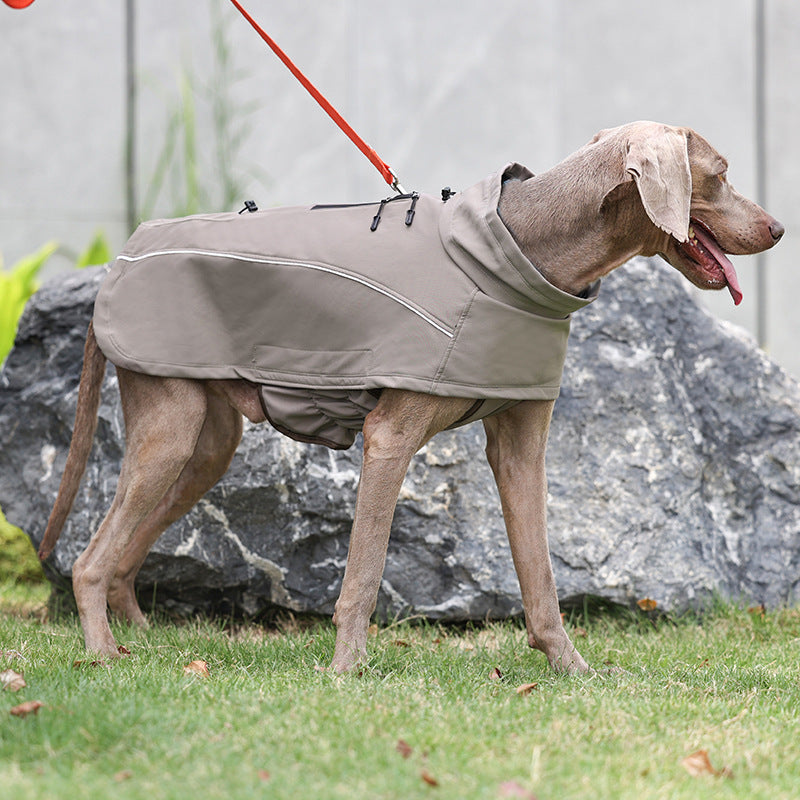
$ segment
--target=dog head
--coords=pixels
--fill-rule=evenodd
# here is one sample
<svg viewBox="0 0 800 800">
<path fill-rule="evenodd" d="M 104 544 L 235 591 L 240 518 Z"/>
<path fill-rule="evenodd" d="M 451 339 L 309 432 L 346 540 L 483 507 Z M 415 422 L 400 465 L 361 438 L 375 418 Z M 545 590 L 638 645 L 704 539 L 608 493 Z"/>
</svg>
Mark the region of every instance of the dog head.
<svg viewBox="0 0 800 800">
<path fill-rule="evenodd" d="M 618 139 L 624 162 L 621 183 L 605 196 L 604 203 L 632 181 L 645 213 L 656 230 L 651 251 L 661 255 L 695 285 L 703 289 L 728 289 L 737 305 L 743 298 L 735 270 L 727 254 L 754 254 L 774 246 L 784 233 L 783 225 L 734 189 L 727 180 L 728 162 L 701 136 L 689 128 L 679 128 L 652 122 L 637 122 L 598 133 L 592 143 L 598 143 L 612 137 Z"/>
</svg>

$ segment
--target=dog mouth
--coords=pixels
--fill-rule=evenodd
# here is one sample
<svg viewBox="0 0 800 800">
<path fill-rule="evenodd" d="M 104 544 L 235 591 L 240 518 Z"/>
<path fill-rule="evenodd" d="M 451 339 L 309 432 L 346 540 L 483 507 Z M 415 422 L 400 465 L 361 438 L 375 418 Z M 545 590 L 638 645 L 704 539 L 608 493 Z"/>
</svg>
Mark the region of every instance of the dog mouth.
<svg viewBox="0 0 800 800">
<path fill-rule="evenodd" d="M 706 288 L 722 288 L 727 286 L 735 305 L 740 305 L 743 296 L 734 267 L 717 241 L 706 226 L 696 218 L 691 216 L 688 241 L 676 244 L 679 253 L 694 265 L 700 283 Z"/>
</svg>

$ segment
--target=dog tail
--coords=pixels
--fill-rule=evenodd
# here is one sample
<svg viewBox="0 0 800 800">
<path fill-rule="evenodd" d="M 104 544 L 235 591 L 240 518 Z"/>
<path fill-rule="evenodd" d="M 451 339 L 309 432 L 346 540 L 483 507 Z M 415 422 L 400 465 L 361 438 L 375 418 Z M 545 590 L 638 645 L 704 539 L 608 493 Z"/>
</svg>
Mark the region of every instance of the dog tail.
<svg viewBox="0 0 800 800">
<path fill-rule="evenodd" d="M 87 464 L 97 424 L 102 382 L 104 377 L 106 360 L 96 341 L 92 323 L 90 321 L 85 344 L 83 365 L 80 380 L 75 421 L 71 442 L 57 497 L 49 518 L 47 526 L 38 553 L 40 560 L 45 560 L 54 548 L 76 497 L 82 476 Z"/>
</svg>

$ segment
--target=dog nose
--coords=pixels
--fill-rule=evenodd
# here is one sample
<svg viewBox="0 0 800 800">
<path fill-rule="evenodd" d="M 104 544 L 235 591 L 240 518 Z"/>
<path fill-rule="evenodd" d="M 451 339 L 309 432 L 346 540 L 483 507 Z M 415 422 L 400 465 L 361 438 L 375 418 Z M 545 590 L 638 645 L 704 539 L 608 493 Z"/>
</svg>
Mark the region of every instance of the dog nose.
<svg viewBox="0 0 800 800">
<path fill-rule="evenodd" d="M 783 235 L 785 231 L 784 225 L 777 220 L 773 219 L 769 225 L 769 229 L 772 236 L 774 242 L 776 243 L 780 240 Z"/>
</svg>

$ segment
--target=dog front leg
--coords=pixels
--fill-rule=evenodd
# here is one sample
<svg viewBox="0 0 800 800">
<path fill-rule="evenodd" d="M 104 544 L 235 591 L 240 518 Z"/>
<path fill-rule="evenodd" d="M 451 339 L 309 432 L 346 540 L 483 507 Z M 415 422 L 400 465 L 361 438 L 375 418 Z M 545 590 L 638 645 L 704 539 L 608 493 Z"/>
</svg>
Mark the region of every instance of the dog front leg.
<svg viewBox="0 0 800 800">
<path fill-rule="evenodd" d="M 384 389 L 377 407 L 367 416 L 363 429 L 364 452 L 352 530 L 342 588 L 335 608 L 334 621 L 338 629 L 332 667 L 337 672 L 349 671 L 365 658 L 367 633 L 370 619 L 375 609 L 386 557 L 392 520 L 398 496 L 412 457 L 432 436 L 461 418 L 474 401 L 461 398 L 445 398 L 405 391 Z"/>
<path fill-rule="evenodd" d="M 346 565 L 341 591 L 335 607 L 334 621 L 337 627 L 337 635 L 332 667 L 336 672 L 349 671 L 365 658 L 369 621 L 375 609 L 387 551 L 392 520 L 398 495 L 411 459 L 417 449 L 416 442 L 408 438 L 395 426 L 392 417 L 372 418 L 364 427 L 364 453 Z"/>
<path fill-rule="evenodd" d="M 568 637 L 562 622 L 550 559 L 546 525 L 547 484 L 545 470 L 545 452 L 553 403 L 549 401 L 527 401 L 484 421 L 487 438 L 487 456 L 497 483 L 514 563 L 520 584 L 530 645 L 543 651 L 554 670 L 571 673 L 586 672 L 590 669 Z"/>
</svg>

